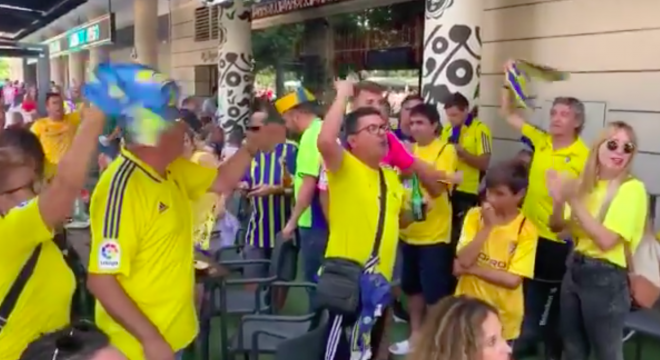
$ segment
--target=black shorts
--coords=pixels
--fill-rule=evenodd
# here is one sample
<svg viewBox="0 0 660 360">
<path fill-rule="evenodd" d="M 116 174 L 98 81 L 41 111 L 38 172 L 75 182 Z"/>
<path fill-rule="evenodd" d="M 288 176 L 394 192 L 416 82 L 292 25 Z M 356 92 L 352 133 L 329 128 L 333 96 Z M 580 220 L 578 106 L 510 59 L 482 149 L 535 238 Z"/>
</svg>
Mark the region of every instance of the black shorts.
<svg viewBox="0 0 660 360">
<path fill-rule="evenodd" d="M 452 272 L 453 256 L 452 245 L 444 243 L 427 245 L 413 245 L 401 242 L 401 252 L 403 259 L 402 269 L 401 288 L 406 295 L 413 295 L 422 294 L 427 305 L 435 304 L 440 299 L 453 293 L 454 279 Z"/>
<path fill-rule="evenodd" d="M 534 279 L 552 282 L 561 282 L 563 276 L 566 271 L 566 261 L 571 251 L 571 245 L 565 242 L 560 242 L 541 237 L 539 237 L 537 247 L 535 261 Z"/>
</svg>

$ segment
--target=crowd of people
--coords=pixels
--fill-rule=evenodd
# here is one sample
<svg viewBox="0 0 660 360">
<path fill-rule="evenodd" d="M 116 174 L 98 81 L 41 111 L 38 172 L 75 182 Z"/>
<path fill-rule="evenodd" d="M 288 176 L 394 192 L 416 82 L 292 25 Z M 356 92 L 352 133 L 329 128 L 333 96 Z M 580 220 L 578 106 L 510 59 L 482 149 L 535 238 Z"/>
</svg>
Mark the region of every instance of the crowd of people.
<svg viewBox="0 0 660 360">
<path fill-rule="evenodd" d="M 43 99 L 47 115 L 28 124 L 0 129 L 0 354 L 0 360 L 28 359 L 47 348 L 50 334 L 74 333 L 79 327 L 70 314 L 76 280 L 61 251 L 62 230 L 97 158 L 101 173 L 90 200 L 91 248 L 86 286 L 96 299 L 94 341 L 80 345 L 94 360 L 178 360 L 197 335 L 201 290 L 195 284 L 195 251 L 212 252 L 216 222 L 224 223 L 232 233 L 224 203 L 235 193 L 250 200 L 250 216 L 241 242 L 245 259 L 270 260 L 277 237 L 299 244 L 304 280 L 318 284 L 309 294 L 311 309 L 330 313 L 326 345 L 308 358 L 329 360 L 386 359 L 392 354 L 415 359 L 509 360 L 536 356 L 542 343 L 546 359 L 622 360 L 624 320 L 634 299 L 639 306 L 660 308 L 660 289 L 642 276 L 630 274 L 631 256 L 647 229 L 648 197 L 644 184 L 629 171 L 638 148 L 635 132 L 626 122 L 611 122 L 590 147 L 579 138 L 585 120 L 584 105 L 576 98 L 560 97 L 553 102 L 548 130 L 536 129 L 517 112 L 508 89 L 502 88 L 501 120 L 519 131 L 529 147 L 512 160 L 491 165 L 492 139 L 490 130 L 464 96 L 455 92 L 441 104 L 448 123 L 442 124 L 438 108 L 412 93 L 402 101 L 396 128 L 391 129 L 385 89 L 374 82 L 336 81 L 336 98 L 322 115 L 313 94 L 301 88 L 255 108 L 243 134 L 226 136 L 204 109 L 193 97 L 182 100 L 179 121 L 163 132 L 154 147 L 137 143 L 124 131 L 122 119 L 109 118 L 93 105 L 83 105 L 77 88 L 65 96 L 56 88 Z M 391 345 L 387 336 L 396 318 L 392 307 L 406 298 L 410 336 Z M 261 278 L 268 268 L 256 265 L 245 269 L 245 277 Z M 294 134 L 298 143 L 286 139 Z"/>
</svg>

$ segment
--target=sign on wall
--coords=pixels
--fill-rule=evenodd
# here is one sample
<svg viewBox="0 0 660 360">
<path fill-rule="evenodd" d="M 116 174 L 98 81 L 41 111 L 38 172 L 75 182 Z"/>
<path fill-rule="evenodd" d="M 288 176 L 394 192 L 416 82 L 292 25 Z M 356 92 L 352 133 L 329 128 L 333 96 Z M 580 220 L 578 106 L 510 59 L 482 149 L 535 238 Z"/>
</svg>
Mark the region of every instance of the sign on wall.
<svg viewBox="0 0 660 360">
<path fill-rule="evenodd" d="M 66 32 L 48 40 L 44 43 L 49 46 L 49 53 L 51 58 L 62 56 L 71 53 L 94 47 L 105 45 L 114 42 L 116 30 L 114 13 L 110 13 L 95 19 L 87 23 L 74 28 Z"/>
<path fill-rule="evenodd" d="M 256 1 L 252 8 L 252 19 L 259 19 L 300 10 L 308 9 L 345 1 L 347 0 L 262 0 L 260 1 Z"/>
</svg>

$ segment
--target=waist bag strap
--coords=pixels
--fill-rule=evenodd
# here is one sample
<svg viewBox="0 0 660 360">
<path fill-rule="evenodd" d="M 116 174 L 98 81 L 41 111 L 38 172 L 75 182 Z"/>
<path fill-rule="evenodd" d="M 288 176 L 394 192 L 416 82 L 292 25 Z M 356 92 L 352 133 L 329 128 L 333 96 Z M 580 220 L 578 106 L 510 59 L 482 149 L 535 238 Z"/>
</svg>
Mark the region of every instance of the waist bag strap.
<svg viewBox="0 0 660 360">
<path fill-rule="evenodd" d="M 379 263 L 379 252 L 384 230 L 384 224 L 387 211 L 387 186 L 382 169 L 379 169 L 379 212 L 374 243 L 370 257 L 364 267 L 366 272 L 371 271 Z"/>
<path fill-rule="evenodd" d="M 34 250 L 31 255 L 23 266 L 16 279 L 10 288 L 0 306 L 0 333 L 4 327 L 5 327 L 12 312 L 17 303 L 22 292 L 33 273 L 42 249 L 42 245 L 38 245 Z"/>
</svg>

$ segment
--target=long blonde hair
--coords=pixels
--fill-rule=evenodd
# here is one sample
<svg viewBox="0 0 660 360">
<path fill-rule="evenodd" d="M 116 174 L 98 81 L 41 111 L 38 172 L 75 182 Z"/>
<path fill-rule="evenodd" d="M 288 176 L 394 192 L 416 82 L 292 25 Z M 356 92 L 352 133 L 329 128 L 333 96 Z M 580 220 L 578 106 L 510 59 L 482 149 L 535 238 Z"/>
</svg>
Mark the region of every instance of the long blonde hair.
<svg viewBox="0 0 660 360">
<path fill-rule="evenodd" d="M 601 132 L 597 140 L 592 144 L 589 155 L 579 179 L 578 196 L 581 198 L 588 196 L 594 189 L 599 179 L 600 168 L 599 155 L 599 150 L 603 143 L 609 140 L 616 131 L 625 131 L 630 138 L 630 142 L 634 145 L 633 152 L 630 159 L 623 170 L 622 178 L 630 174 L 630 169 L 632 165 L 632 161 L 638 150 L 638 144 L 637 137 L 632 127 L 624 121 L 615 121 L 608 124 Z"/>
<path fill-rule="evenodd" d="M 481 300 L 464 296 L 451 296 L 445 298 L 429 309 L 429 313 L 424 323 L 419 341 L 415 346 L 413 351 L 406 360 L 478 360 L 483 346 L 483 335 L 482 326 L 489 314 L 498 314 L 497 309 Z"/>
</svg>

